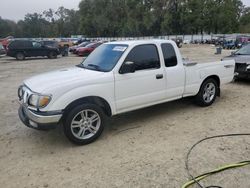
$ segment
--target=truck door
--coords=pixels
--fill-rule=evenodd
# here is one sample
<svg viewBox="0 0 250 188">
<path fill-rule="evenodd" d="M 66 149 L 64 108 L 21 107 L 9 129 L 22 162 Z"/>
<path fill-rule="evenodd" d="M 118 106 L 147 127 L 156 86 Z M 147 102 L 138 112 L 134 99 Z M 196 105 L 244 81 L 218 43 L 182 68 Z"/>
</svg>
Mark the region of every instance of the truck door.
<svg viewBox="0 0 250 188">
<path fill-rule="evenodd" d="M 165 91 L 166 87 L 166 82 L 164 74 L 164 67 L 161 67 L 159 55 L 158 50 L 156 45 L 152 44 L 146 44 L 142 45 L 139 45 L 133 48 L 129 53 L 124 62 L 133 62 L 135 65 L 135 73 L 120 74 L 120 73 L 115 74 L 115 93 L 117 112 L 121 112 L 132 109 L 138 108 L 160 101 L 164 99 L 166 95 Z"/>
<path fill-rule="evenodd" d="M 166 98 L 169 99 L 177 99 L 182 97 L 184 91 L 185 85 L 185 70 L 183 65 L 180 61 L 178 64 L 178 59 L 176 53 L 176 52 L 172 44 L 168 43 L 162 43 L 161 46 L 163 54 L 165 65 L 166 85 Z"/>
</svg>

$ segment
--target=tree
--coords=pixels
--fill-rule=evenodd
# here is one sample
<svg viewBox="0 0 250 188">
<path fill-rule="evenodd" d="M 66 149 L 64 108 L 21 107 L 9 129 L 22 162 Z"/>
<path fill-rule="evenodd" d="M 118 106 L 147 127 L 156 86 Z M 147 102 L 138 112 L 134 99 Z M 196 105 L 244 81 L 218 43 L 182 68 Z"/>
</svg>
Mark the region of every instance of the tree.
<svg viewBox="0 0 250 188">
<path fill-rule="evenodd" d="M 0 16 L 0 38 L 2 37 L 11 36 L 15 36 L 17 32 L 17 26 L 15 22 L 10 20 L 2 19 Z"/>
<path fill-rule="evenodd" d="M 10 20 L 0 19 L 0 36 L 5 36 L 12 35 L 20 37 L 69 37 L 70 35 L 81 34 L 91 37 L 145 36 L 177 34 L 225 33 L 242 32 L 250 32 L 250 8 L 244 8 L 241 0 L 151 0 L 82 0 L 79 5 L 79 11 L 60 7 L 56 10 L 50 9 L 46 10 L 41 14 L 36 13 L 32 14 L 27 14 L 24 19 L 16 23 Z"/>
<path fill-rule="evenodd" d="M 250 33 L 250 7 L 246 7 L 248 8 L 244 8 L 243 13 L 240 19 L 240 24 L 239 29 L 240 27 L 240 32 L 245 33 Z"/>
</svg>

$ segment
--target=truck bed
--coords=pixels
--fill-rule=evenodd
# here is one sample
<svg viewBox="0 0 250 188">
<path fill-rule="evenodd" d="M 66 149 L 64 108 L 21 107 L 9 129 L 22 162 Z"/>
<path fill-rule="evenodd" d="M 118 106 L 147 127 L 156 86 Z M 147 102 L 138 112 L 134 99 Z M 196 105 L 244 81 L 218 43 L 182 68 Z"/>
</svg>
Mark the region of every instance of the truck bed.
<svg viewBox="0 0 250 188">
<path fill-rule="evenodd" d="M 185 60 L 183 62 L 186 66 L 185 65 L 186 75 L 186 85 L 185 89 L 184 96 L 191 96 L 195 93 L 198 93 L 201 83 L 201 82 L 209 76 L 214 76 L 219 78 L 220 80 L 220 84 L 224 84 L 228 83 L 232 81 L 234 76 L 235 62 L 234 60 L 218 61 L 211 62 L 207 63 L 195 63 Z"/>
</svg>

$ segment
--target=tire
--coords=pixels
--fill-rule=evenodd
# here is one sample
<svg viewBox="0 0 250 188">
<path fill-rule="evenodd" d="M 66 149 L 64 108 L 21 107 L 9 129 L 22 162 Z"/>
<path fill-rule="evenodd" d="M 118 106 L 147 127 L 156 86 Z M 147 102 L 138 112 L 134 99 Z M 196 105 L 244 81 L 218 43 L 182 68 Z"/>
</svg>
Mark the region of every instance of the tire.
<svg viewBox="0 0 250 188">
<path fill-rule="evenodd" d="M 199 106 L 205 107 L 209 106 L 213 104 L 219 92 L 218 84 L 215 79 L 211 78 L 206 80 L 205 80 L 201 86 L 199 93 L 197 94 L 195 98 L 196 102 Z"/>
<path fill-rule="evenodd" d="M 24 60 L 25 58 L 25 56 L 23 52 L 18 52 L 16 55 L 16 59 L 19 60 Z"/>
<path fill-rule="evenodd" d="M 57 56 L 56 52 L 49 52 L 48 57 L 50 59 L 56 59 L 57 57 Z"/>
<path fill-rule="evenodd" d="M 106 120 L 106 117 L 103 111 L 99 106 L 92 104 L 81 104 L 71 109 L 67 116 L 66 117 L 63 123 L 64 128 L 64 132 L 66 136 L 69 140 L 75 144 L 80 145 L 84 145 L 89 144 L 93 142 L 100 136 L 103 131 Z"/>
</svg>

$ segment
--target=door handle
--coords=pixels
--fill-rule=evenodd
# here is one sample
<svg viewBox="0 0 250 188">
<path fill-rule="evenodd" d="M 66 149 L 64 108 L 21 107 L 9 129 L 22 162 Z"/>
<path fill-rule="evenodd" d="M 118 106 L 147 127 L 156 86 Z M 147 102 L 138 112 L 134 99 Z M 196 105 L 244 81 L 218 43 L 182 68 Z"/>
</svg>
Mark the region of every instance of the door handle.
<svg viewBox="0 0 250 188">
<path fill-rule="evenodd" d="M 156 79 L 163 79 L 163 74 L 157 74 L 156 77 Z"/>
<path fill-rule="evenodd" d="M 224 65 L 225 68 L 230 68 L 234 67 L 234 65 Z"/>
</svg>

